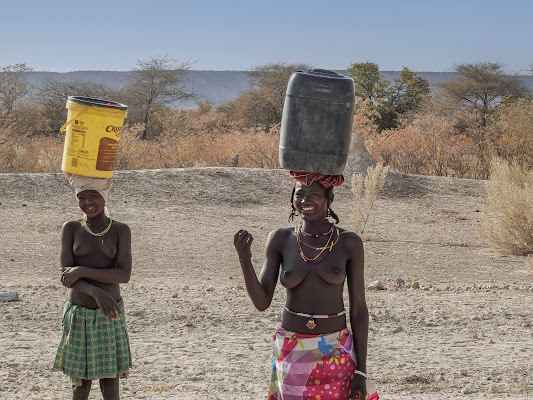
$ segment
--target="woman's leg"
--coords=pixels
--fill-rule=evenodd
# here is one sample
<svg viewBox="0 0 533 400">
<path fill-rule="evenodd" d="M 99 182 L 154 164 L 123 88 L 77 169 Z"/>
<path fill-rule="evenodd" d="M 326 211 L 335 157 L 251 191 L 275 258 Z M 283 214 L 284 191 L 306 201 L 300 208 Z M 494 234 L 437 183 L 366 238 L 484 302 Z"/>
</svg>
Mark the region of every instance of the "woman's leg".
<svg viewBox="0 0 533 400">
<path fill-rule="evenodd" d="M 91 386 L 92 382 L 91 380 L 82 380 L 82 386 L 73 386 L 72 389 L 73 396 L 72 399 L 75 400 L 87 400 L 89 396 Z"/>
<path fill-rule="evenodd" d="M 120 400 L 119 393 L 119 378 L 107 378 L 105 379 L 100 379 L 99 381 L 100 387 L 104 400 Z"/>
</svg>

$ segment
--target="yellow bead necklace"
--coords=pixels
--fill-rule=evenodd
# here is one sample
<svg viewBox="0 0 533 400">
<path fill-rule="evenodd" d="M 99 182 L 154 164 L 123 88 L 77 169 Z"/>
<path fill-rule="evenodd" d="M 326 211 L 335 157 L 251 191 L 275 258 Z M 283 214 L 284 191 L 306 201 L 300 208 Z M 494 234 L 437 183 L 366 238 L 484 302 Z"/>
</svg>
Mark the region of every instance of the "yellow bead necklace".
<svg viewBox="0 0 533 400">
<path fill-rule="evenodd" d="M 112 224 L 112 220 L 110 217 L 109 222 L 109 224 L 105 230 L 101 232 L 97 233 L 95 233 L 91 230 L 87 224 L 87 218 L 86 214 L 83 218 L 83 220 L 82 224 L 86 231 L 90 234 L 94 236 L 100 237 L 105 235 L 110 229 Z"/>
</svg>

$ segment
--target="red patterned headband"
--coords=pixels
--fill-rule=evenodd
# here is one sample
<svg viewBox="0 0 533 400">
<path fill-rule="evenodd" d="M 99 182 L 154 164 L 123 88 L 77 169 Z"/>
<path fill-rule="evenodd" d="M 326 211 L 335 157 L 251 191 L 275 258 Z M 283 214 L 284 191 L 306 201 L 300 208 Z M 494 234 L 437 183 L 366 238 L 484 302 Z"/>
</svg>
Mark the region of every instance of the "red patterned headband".
<svg viewBox="0 0 533 400">
<path fill-rule="evenodd" d="M 290 175 L 296 179 L 300 183 L 307 186 L 312 184 L 313 182 L 317 181 L 325 188 L 333 186 L 340 186 L 344 181 L 343 175 L 325 175 L 318 173 L 311 173 L 290 171 Z"/>
</svg>

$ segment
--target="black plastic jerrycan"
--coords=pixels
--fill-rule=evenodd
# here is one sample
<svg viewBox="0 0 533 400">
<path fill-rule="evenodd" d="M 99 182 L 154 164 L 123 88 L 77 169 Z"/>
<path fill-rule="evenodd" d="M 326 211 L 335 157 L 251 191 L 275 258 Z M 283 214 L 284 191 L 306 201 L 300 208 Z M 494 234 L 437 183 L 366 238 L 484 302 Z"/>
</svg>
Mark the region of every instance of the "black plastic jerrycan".
<svg viewBox="0 0 533 400">
<path fill-rule="evenodd" d="M 289 80 L 282 116 L 280 136 L 279 154 L 280 164 L 282 168 L 295 171 L 308 172 L 315 172 L 331 175 L 342 174 L 347 161 L 350 144 L 355 101 L 353 79 L 329 70 L 313 69 L 306 71 L 297 71 L 292 74 Z"/>
</svg>

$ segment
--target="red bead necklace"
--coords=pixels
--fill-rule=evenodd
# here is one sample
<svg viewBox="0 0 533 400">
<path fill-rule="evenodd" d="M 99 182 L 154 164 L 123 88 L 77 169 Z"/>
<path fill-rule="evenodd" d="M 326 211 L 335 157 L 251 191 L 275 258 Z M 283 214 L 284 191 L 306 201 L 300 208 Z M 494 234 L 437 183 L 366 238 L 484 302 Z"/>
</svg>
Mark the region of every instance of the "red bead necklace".
<svg viewBox="0 0 533 400">
<path fill-rule="evenodd" d="M 307 263 L 311 263 L 317 260 L 326 250 L 330 250 L 326 253 L 326 257 L 331 252 L 333 247 L 337 244 L 340 236 L 338 227 L 334 223 L 326 234 L 330 235 L 327 242 L 325 246 L 321 247 L 315 247 L 303 242 L 300 233 L 303 231 L 299 225 L 296 230 L 297 241 L 299 246 L 300 254 L 303 260 Z M 320 252 L 313 258 L 306 256 L 301 246 L 302 244 L 316 251 Z M 334 235 L 335 233 L 336 237 L 334 241 L 332 240 Z M 322 259 L 316 263 L 322 262 L 325 258 Z M 303 233 L 309 236 L 311 236 L 306 233 Z M 318 237 L 319 235 L 315 236 Z"/>
</svg>

